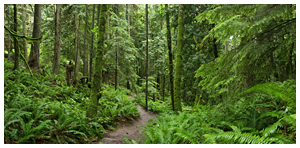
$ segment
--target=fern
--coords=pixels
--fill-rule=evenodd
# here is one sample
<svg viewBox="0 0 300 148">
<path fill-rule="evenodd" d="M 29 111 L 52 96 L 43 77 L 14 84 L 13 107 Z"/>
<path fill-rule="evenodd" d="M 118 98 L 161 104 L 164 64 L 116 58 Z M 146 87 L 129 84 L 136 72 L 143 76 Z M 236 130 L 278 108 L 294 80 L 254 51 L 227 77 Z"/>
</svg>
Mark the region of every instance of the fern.
<svg viewBox="0 0 300 148">
<path fill-rule="evenodd" d="M 235 141 L 239 143 L 250 144 L 266 144 L 271 142 L 267 139 L 259 137 L 261 136 L 256 136 L 250 133 L 231 132 L 223 132 L 225 133 L 211 134 L 205 134 L 204 136 L 207 138 L 205 142 L 209 142 L 216 143 L 216 141 L 215 140 L 219 138 L 229 140 Z"/>
<path fill-rule="evenodd" d="M 296 95 L 295 91 L 289 88 L 283 86 L 283 84 L 271 82 L 270 82 L 268 83 L 259 84 L 251 88 L 250 88 L 243 92 L 246 93 L 264 93 L 268 95 L 276 97 L 282 100 L 283 101 L 290 101 L 292 102 L 288 105 L 294 108 L 296 100 Z"/>
</svg>

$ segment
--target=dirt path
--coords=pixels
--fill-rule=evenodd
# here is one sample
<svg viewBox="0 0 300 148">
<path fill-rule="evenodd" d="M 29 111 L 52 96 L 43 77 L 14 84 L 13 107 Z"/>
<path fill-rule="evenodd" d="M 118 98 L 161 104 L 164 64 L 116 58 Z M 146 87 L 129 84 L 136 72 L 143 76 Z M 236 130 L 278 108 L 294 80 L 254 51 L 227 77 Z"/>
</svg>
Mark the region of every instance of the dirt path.
<svg viewBox="0 0 300 148">
<path fill-rule="evenodd" d="M 125 136 L 130 142 L 133 139 L 137 141 L 138 143 L 142 143 L 141 142 L 139 139 L 143 139 L 145 138 L 145 134 L 144 136 L 141 131 L 138 127 L 139 127 L 146 124 L 150 118 L 152 118 L 156 119 L 156 115 L 152 112 L 148 111 L 147 113 L 142 106 L 138 105 L 138 107 L 137 107 L 139 111 L 140 117 L 139 119 L 134 121 L 131 123 L 123 123 L 113 131 L 110 132 L 105 134 L 103 138 L 99 141 L 94 143 L 98 143 L 101 142 L 105 144 L 126 144 L 126 142 L 124 140 Z M 133 98 L 132 96 L 128 96 L 128 98 Z"/>
</svg>

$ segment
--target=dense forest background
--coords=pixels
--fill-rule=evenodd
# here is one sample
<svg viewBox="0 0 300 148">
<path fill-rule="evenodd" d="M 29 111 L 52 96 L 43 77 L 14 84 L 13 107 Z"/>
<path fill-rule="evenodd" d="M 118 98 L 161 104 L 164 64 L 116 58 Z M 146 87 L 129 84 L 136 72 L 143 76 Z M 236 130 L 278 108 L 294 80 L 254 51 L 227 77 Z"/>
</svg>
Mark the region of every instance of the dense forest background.
<svg viewBox="0 0 300 148">
<path fill-rule="evenodd" d="M 146 138 L 142 140 L 124 139 L 128 143 L 166 143 L 170 144 L 181 143 L 296 143 L 296 4 L 145 4 L 4 4 L 4 143 L 90 143 L 102 138 L 105 132 L 113 129 L 123 122 L 131 122 L 139 118 L 138 104 L 143 106 L 147 111 L 155 112 L 159 118 L 150 121 L 142 130 Z M 126 97 L 134 95 L 134 100 Z"/>
</svg>

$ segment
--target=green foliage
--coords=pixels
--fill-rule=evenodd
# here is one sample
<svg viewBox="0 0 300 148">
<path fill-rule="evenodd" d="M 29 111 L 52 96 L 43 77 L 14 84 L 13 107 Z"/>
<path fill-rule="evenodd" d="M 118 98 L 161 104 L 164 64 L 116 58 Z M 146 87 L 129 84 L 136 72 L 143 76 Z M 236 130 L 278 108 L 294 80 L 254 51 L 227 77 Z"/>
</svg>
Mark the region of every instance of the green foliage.
<svg viewBox="0 0 300 148">
<path fill-rule="evenodd" d="M 267 83 L 259 84 L 243 92 L 246 93 L 261 93 L 266 94 L 268 97 L 273 98 L 277 98 L 281 100 L 279 101 L 284 101 L 289 102 L 287 106 L 292 107 L 295 111 L 296 103 L 296 96 L 295 87 L 296 83 L 295 80 L 287 80 L 282 83 L 278 82 L 275 83 L 271 82 Z"/>
<path fill-rule="evenodd" d="M 99 101 L 99 117 L 92 119 L 86 117 L 86 108 L 89 101 L 89 89 L 82 87 L 77 88 L 66 86 L 64 85 L 65 81 L 61 75 L 56 76 L 52 75 L 43 77 L 39 75 L 36 77 L 31 77 L 30 73 L 25 69 L 20 68 L 20 69 L 12 71 L 12 64 L 8 62 L 5 62 L 4 79 L 5 83 L 4 90 L 4 131 L 5 143 L 90 143 L 93 139 L 102 138 L 105 131 L 105 127 L 109 127 L 117 124 L 118 121 L 132 120 L 139 116 L 136 105 L 127 97 L 128 90 L 122 89 L 115 91 L 112 87 L 104 85 L 103 93 L 102 97 Z M 106 113 L 100 112 L 106 109 Z"/>
<path fill-rule="evenodd" d="M 114 90 L 114 88 L 110 87 L 107 85 L 103 84 L 104 89 L 102 98 L 99 100 L 99 104 L 101 104 L 101 106 L 99 106 L 98 113 L 100 117 L 99 118 L 100 123 L 106 126 L 115 124 L 115 121 L 120 121 L 133 120 L 137 118 L 139 116 L 138 111 L 136 104 L 131 102 L 130 98 L 127 98 L 126 92 L 129 90 Z"/>
<path fill-rule="evenodd" d="M 132 143 L 125 137 L 124 140 L 127 144 L 139 144 L 134 140 L 132 138 Z"/>
<path fill-rule="evenodd" d="M 296 129 L 296 119 L 295 104 L 287 105 L 285 109 L 283 102 L 291 98 L 295 98 L 295 81 L 289 80 L 282 83 L 267 83 L 255 86 L 243 92 L 250 95 L 245 98 L 240 98 L 240 101 L 232 102 L 228 104 L 224 102 L 217 105 L 201 105 L 194 108 L 186 108 L 185 111 L 181 112 L 177 115 L 164 111 L 151 124 L 147 125 L 143 131 L 147 137 L 144 143 L 214 143 L 233 144 L 237 143 L 252 144 L 264 144 L 268 143 L 275 144 L 280 144 L 295 143 Z M 291 89 L 283 92 L 284 88 Z"/>
</svg>

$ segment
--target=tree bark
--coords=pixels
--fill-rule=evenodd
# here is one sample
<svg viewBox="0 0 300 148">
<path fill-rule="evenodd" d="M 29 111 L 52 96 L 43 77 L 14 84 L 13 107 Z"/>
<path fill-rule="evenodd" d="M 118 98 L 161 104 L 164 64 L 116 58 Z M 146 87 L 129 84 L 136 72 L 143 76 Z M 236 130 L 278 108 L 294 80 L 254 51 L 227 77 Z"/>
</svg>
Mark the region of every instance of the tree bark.
<svg viewBox="0 0 300 148">
<path fill-rule="evenodd" d="M 8 33 L 8 50 L 7 48 L 8 52 L 8 61 L 11 61 L 10 57 L 11 53 L 12 45 L 10 40 L 10 36 Z M 7 15 L 10 16 L 10 8 L 8 4 L 7 5 Z M 11 29 L 10 22 L 10 18 L 6 19 L 8 20 L 8 27 L 10 27 Z"/>
<path fill-rule="evenodd" d="M 96 117 L 97 113 L 98 101 L 101 97 L 101 94 L 98 93 L 101 91 L 102 74 L 103 62 L 104 48 L 105 34 L 107 14 L 107 4 L 102 4 L 101 7 L 101 14 L 100 19 L 99 30 L 96 54 L 96 58 L 92 84 L 92 89 L 91 96 L 88 108 L 86 114 L 87 116 L 92 118 L 95 117 Z"/>
<path fill-rule="evenodd" d="M 85 24 L 84 39 L 84 44 L 83 59 L 83 76 L 87 76 L 88 70 L 87 58 L 86 51 L 87 46 L 86 43 L 86 34 L 87 30 L 86 32 L 87 26 L 87 16 L 88 18 L 87 14 L 88 10 L 88 6 L 86 3 L 86 11 L 85 20 Z"/>
<path fill-rule="evenodd" d="M 174 104 L 174 94 L 173 77 L 173 59 L 171 39 L 170 22 L 169 15 L 168 4 L 165 4 L 166 10 L 167 10 L 166 15 L 167 32 L 167 41 L 169 52 L 169 76 L 170 82 L 169 82 L 170 84 L 169 85 L 171 97 L 172 105 L 172 110 L 175 111 Z"/>
<path fill-rule="evenodd" d="M 22 21 L 23 31 L 23 35 L 26 36 L 26 4 L 22 4 L 22 19 L 23 23 Z M 27 44 L 27 40 L 25 39 L 23 39 L 23 43 L 24 57 L 27 62 L 28 59 Z"/>
<path fill-rule="evenodd" d="M 118 82 L 118 43 L 116 46 L 116 56 L 115 63 L 116 61 L 115 70 L 115 90 L 117 90 Z M 117 36 L 117 31 L 116 33 L 116 38 Z"/>
<path fill-rule="evenodd" d="M 17 38 L 14 37 L 14 42 L 15 56 L 14 63 L 15 61 L 14 66 L 13 70 L 14 69 L 15 70 L 19 68 L 20 54 L 18 45 L 18 41 Z M 17 21 L 17 4 L 14 4 L 14 31 L 18 32 L 17 31 L 18 24 Z"/>
<path fill-rule="evenodd" d="M 90 56 L 90 77 L 89 82 L 92 82 L 93 69 L 93 65 L 94 51 L 93 46 L 94 48 L 93 42 L 94 44 L 94 33 L 92 33 L 91 41 Z M 92 29 L 94 29 L 94 20 L 95 8 L 95 4 L 93 4 L 93 8 L 92 21 Z"/>
<path fill-rule="evenodd" d="M 75 79 L 74 82 L 75 86 L 77 84 L 79 75 L 80 61 L 80 56 L 79 41 L 79 20 L 80 22 L 78 14 L 75 14 L 75 63 L 74 78 Z"/>
<path fill-rule="evenodd" d="M 147 67 L 149 67 L 148 63 L 149 65 L 149 61 L 148 46 L 148 4 L 146 4 L 146 10 L 145 8 L 146 14 L 146 91 L 145 89 L 146 93 L 146 99 L 145 97 L 146 101 L 146 111 L 148 111 L 148 94 L 149 96 L 148 91 L 148 80 L 149 68 Z"/>
<path fill-rule="evenodd" d="M 175 80 L 174 94 L 174 98 L 175 102 L 174 101 L 175 112 L 178 113 L 178 111 L 182 111 L 181 102 L 181 92 L 180 87 L 181 79 L 182 61 L 182 55 L 183 39 L 184 21 L 183 17 L 184 11 L 184 5 L 182 4 L 179 5 L 178 23 L 178 28 L 177 45 L 176 62 Z"/>
<path fill-rule="evenodd" d="M 163 84 L 162 91 L 162 97 L 164 102 L 165 90 L 165 77 L 164 73 L 162 77 L 163 81 L 162 79 Z"/>
<path fill-rule="evenodd" d="M 59 74 L 60 64 L 60 59 L 61 61 L 60 54 L 60 47 L 61 41 L 60 43 L 61 37 L 61 8 L 62 4 L 56 4 L 55 21 L 55 30 L 54 47 L 54 59 L 53 63 L 52 72 L 55 74 Z"/>
<path fill-rule="evenodd" d="M 41 13 L 42 5 L 40 4 L 35 4 L 34 9 L 34 25 L 32 35 L 33 38 L 40 38 L 41 30 Z M 35 67 L 39 67 L 39 54 L 40 42 L 35 42 L 33 43 L 32 44 L 29 58 L 28 62 L 29 61 L 28 63 L 31 68 Z"/>
</svg>

